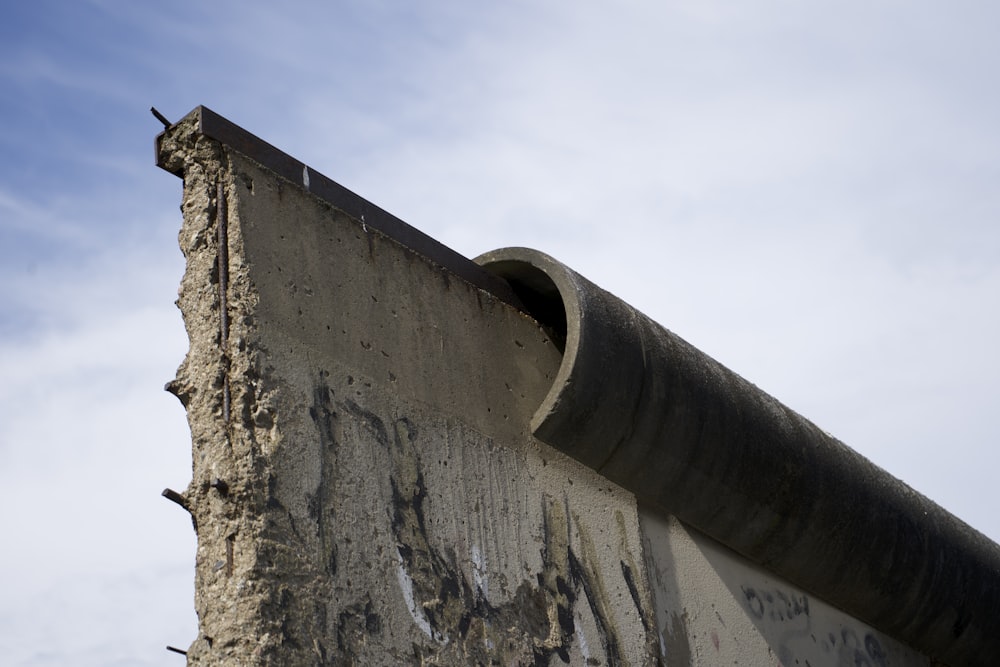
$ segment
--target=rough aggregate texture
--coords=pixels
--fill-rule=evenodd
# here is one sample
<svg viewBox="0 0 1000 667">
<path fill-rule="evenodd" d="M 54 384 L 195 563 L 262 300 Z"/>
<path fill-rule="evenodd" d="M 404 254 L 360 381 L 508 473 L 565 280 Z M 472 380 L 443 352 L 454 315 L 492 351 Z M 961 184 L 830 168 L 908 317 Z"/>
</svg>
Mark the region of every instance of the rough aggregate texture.
<svg viewBox="0 0 1000 667">
<path fill-rule="evenodd" d="M 573 387 L 563 357 L 577 343 L 565 334 L 574 306 L 552 307 L 547 296 L 530 304 L 550 309 L 542 325 L 308 192 L 308 183 L 293 183 L 200 132 L 196 112 L 162 136 L 160 165 L 184 178 L 180 245 L 188 263 L 178 296 L 191 347 L 169 388 L 187 408 L 192 438 L 193 479 L 184 493 L 197 533 L 195 605 L 200 633 L 188 649 L 188 665 L 671 665 L 927 665 L 927 658 L 751 563 L 649 504 L 637 509 L 635 495 L 534 437 L 531 419 L 540 406 L 559 407 L 552 388 Z M 598 444 L 611 422 L 595 415 L 613 407 L 599 400 L 575 425 Z M 614 380 L 598 364 L 594 381 L 575 388 L 597 396 Z M 730 517 L 739 533 L 742 505 L 716 502 L 713 509 Z M 683 469 L 676 484 L 700 485 L 696 471 Z M 597 450 L 584 447 L 573 454 L 585 460 Z M 657 478 L 654 465 L 641 472 Z"/>
<path fill-rule="evenodd" d="M 188 262 L 178 298 L 191 347 L 169 388 L 186 406 L 192 435 L 193 479 L 184 494 L 197 528 L 196 606 L 200 632 L 187 653 L 189 665 L 453 665 L 655 665 L 658 658 L 634 499 L 598 475 L 537 442 L 527 429 L 528 417 L 550 384 L 562 357 L 538 324 L 233 151 L 201 135 L 189 119 L 172 129 L 160 143 L 164 166 L 184 174 L 183 226 L 178 239 Z"/>
</svg>

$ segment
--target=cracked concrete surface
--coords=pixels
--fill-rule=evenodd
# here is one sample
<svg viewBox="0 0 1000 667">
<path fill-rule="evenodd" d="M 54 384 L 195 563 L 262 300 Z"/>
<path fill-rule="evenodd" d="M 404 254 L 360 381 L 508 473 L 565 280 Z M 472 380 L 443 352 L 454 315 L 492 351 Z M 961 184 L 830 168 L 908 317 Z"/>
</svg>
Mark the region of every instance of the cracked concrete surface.
<svg viewBox="0 0 1000 667">
<path fill-rule="evenodd" d="M 190 339 L 190 350 L 169 388 L 187 407 L 193 442 L 193 479 L 184 494 L 197 524 L 196 601 L 201 633 L 188 650 L 188 664 L 298 665 L 353 664 L 641 665 L 656 661 L 651 595 L 646 588 L 635 502 L 631 495 L 535 440 L 527 429 L 528 418 L 551 383 L 561 354 L 538 323 L 204 135 L 188 119 L 172 129 L 160 143 L 165 166 L 184 173 L 183 224 L 179 239 L 188 264 L 178 298 Z"/>
<path fill-rule="evenodd" d="M 549 395 L 563 362 L 566 324 L 541 323 L 367 224 L 249 158 L 232 145 L 205 135 L 197 110 L 159 137 L 159 165 L 184 178 L 180 245 L 187 262 L 178 297 L 191 349 L 168 387 L 187 409 L 192 439 L 193 478 L 183 495 L 197 531 L 195 607 L 200 631 L 187 652 L 188 665 L 716 665 L 928 665 L 929 659 L 759 568 L 658 509 L 637 506 L 635 495 L 533 436 L 531 418 Z M 288 170 L 310 173 L 285 155 L 276 155 Z"/>
</svg>

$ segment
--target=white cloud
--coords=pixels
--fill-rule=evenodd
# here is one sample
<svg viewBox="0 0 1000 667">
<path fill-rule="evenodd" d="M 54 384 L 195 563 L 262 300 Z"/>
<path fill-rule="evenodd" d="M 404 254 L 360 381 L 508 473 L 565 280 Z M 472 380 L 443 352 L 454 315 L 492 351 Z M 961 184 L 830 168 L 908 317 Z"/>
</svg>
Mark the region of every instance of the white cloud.
<svg viewBox="0 0 1000 667">
<path fill-rule="evenodd" d="M 521 32 L 496 36 L 486 56 L 470 46 L 430 64 L 421 120 L 438 131 L 418 132 L 374 153 L 379 158 L 360 173 L 357 190 L 470 256 L 497 245 L 532 245 L 550 252 L 653 316 L 992 535 L 1000 536 L 1000 524 L 966 488 L 989 488 L 997 429 L 989 424 L 999 362 L 992 342 L 1000 331 L 1000 318 L 991 307 L 1000 290 L 997 172 L 998 136 L 984 109 L 1000 111 L 997 96 L 967 73 L 989 74 L 997 56 L 973 17 L 909 16 L 906 9 L 769 12 L 710 12 L 691 18 L 658 6 L 613 15 L 586 7 L 549 23 L 525 21 Z M 987 57 L 946 49 L 937 22 L 947 31 L 991 49 Z"/>
<path fill-rule="evenodd" d="M 109 245 L 107 253 L 93 261 L 35 275 L 31 292 L 23 293 L 19 305 L 32 310 L 34 326 L 14 336 L 0 339 L 0 402 L 5 408 L 0 428 L 0 520 L 11 539 L 0 555 L 0 570 L 5 593 L 0 604 L 6 638 L 0 651 L 15 664 L 38 665 L 58 664 L 107 665 L 120 658 L 124 664 L 177 664 L 162 648 L 169 641 L 183 644 L 194 637 L 195 621 L 192 609 L 194 538 L 188 516 L 159 496 L 165 486 L 183 489 L 190 478 L 189 435 L 181 406 L 161 389 L 183 357 L 187 345 L 179 314 L 171 303 L 181 269 L 177 250 L 131 244 Z"/>
<path fill-rule="evenodd" d="M 162 486 L 184 487 L 190 469 L 188 436 L 179 404 L 159 391 L 185 353 L 180 316 L 171 306 L 182 264 L 172 236 L 179 223 L 179 184 L 152 166 L 150 143 L 158 128 L 145 111 L 153 103 L 173 119 L 202 102 L 468 256 L 502 245 L 529 245 L 548 252 L 636 306 L 997 539 L 1000 521 L 988 511 L 999 431 L 992 414 L 1000 376 L 998 295 L 1000 291 L 999 95 L 991 85 L 1000 64 L 995 8 L 975 3 L 754 3 L 528 3 L 481 6 L 436 2 L 401 9 L 397 3 L 148 5 L 101 0 L 91 26 L 127 26 L 120 38 L 78 31 L 73 51 L 42 44 L 31 59 L 0 69 L 0 80 L 17 83 L 18 104 L 0 105 L 4 140 L 36 152 L 0 166 L 0 226 L 19 244 L 0 273 L 5 289 L 1 319 L 31 324 L 19 332 L 0 326 L 0 399 L 7 417 L 0 425 L 1 518 L 24 543 L 0 556 L 10 594 L 0 602 L 0 617 L 20 619 L 15 645 L 0 651 L 39 665 L 68 662 L 68 646 L 108 658 L 116 623 L 127 631 L 166 597 L 176 635 L 188 630 L 189 593 L 174 590 L 190 567 L 193 547 L 186 516 L 157 496 Z M 119 591 L 78 630 L 97 639 L 84 641 L 61 621 L 83 613 L 80 600 L 102 600 L 97 591 Z M 28 627 L 42 628 L 57 658 L 29 652 L 43 640 Z M 36 191 L 20 187 L 30 174 L 45 174 Z M 180 656 L 164 655 L 151 664 L 177 665 Z M 37 118 L 62 124 L 42 133 Z M 171 572 L 161 584 L 148 572 Z"/>
</svg>

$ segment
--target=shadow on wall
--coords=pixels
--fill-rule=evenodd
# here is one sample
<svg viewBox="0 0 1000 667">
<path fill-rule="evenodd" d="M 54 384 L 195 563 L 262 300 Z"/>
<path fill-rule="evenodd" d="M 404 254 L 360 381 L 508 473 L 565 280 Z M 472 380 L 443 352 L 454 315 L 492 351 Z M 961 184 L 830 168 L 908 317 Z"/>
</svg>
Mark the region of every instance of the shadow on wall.
<svg viewBox="0 0 1000 667">
<path fill-rule="evenodd" d="M 665 519 L 648 510 L 642 510 L 641 519 L 654 596 L 662 654 L 669 664 L 713 665 L 718 664 L 779 664 L 785 667 L 928 667 L 930 660 L 910 648 L 761 569 L 720 544 L 687 528 L 674 518 Z"/>
<path fill-rule="evenodd" d="M 390 494 L 389 529 L 395 584 L 413 624 L 430 640 L 424 648 L 414 648 L 421 656 L 470 664 L 585 664 L 629 665 L 628 637 L 623 637 L 606 591 L 627 588 L 641 624 L 648 629 L 647 619 L 634 578 L 635 565 L 620 560 L 620 571 L 602 576 L 593 540 L 586 540 L 587 526 L 577 518 L 570 497 L 541 494 L 540 520 L 541 568 L 518 581 L 514 590 L 490 590 L 490 579 L 515 584 L 487 558 L 488 544 L 481 549 L 469 535 L 450 534 L 442 515 L 454 516 L 457 508 L 436 506 L 434 489 L 469 489 L 484 484 L 457 503 L 459 508 L 475 506 L 474 515 L 492 517 L 491 525 L 502 525 L 500 514 L 518 516 L 526 525 L 534 515 L 520 507 L 516 498 L 502 498 L 498 508 L 488 489 L 501 487 L 506 479 L 520 476 L 503 467 L 510 454 L 494 449 L 484 456 L 486 474 L 471 474 L 480 468 L 465 463 L 480 448 L 493 448 L 493 443 L 466 439 L 446 425 L 412 417 L 395 409 L 383 410 L 348 397 L 340 398 L 328 382 L 331 373 L 321 371 L 313 390 L 313 404 L 309 411 L 325 455 L 318 492 L 309 505 L 313 509 L 327 577 L 336 579 L 347 556 L 338 556 L 328 535 L 333 534 L 334 517 L 323 515 L 318 508 L 339 506 L 335 499 L 340 449 L 347 447 L 377 453 L 376 470 L 385 470 Z M 368 599 L 358 601 L 346 614 L 341 612 L 336 630 L 338 659 L 365 660 L 365 636 L 382 632 L 382 618 L 400 617 L 384 611 L 385 603 Z M 436 472 L 427 470 L 427 460 L 452 461 Z M 438 448 L 459 445 L 462 456 Z M 621 575 L 622 583 L 606 581 L 610 575 Z M 347 459 L 361 460 L 360 452 L 349 452 Z M 349 626 L 344 623 L 348 616 L 358 617 Z"/>
</svg>

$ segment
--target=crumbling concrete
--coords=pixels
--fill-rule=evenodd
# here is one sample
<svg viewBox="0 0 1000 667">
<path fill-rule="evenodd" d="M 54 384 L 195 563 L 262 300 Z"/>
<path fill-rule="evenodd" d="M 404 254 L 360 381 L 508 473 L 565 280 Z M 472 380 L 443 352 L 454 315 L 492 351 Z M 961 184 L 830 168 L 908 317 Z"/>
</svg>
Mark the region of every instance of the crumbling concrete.
<svg viewBox="0 0 1000 667">
<path fill-rule="evenodd" d="M 187 408 L 193 447 L 193 479 L 180 500 L 192 513 L 198 539 L 195 601 L 200 633 L 187 652 L 188 665 L 773 665 L 927 667 L 950 655 L 952 667 L 991 663 L 997 641 L 986 636 L 999 573 L 990 568 L 996 547 L 921 498 L 912 498 L 844 446 L 818 439 L 813 426 L 635 311 L 539 252 L 514 249 L 488 254 L 479 267 L 201 106 L 157 139 L 157 164 L 184 179 L 180 244 L 188 263 L 178 298 L 191 347 L 169 388 Z M 879 522 L 920 549 L 853 547 L 869 533 L 833 519 L 853 489 L 881 488 Z M 911 572 L 932 571 L 915 589 L 904 584 Z M 762 479 L 777 482 L 780 492 L 756 492 Z M 816 479 L 819 498 L 802 498 Z"/>
<path fill-rule="evenodd" d="M 201 633 L 188 652 L 188 664 L 305 665 L 328 664 L 650 664 L 656 653 L 651 597 L 645 582 L 635 500 L 630 494 L 534 439 L 526 424 L 561 363 L 559 351 L 537 323 L 493 297 L 198 132 L 192 117 L 172 129 L 159 143 L 164 167 L 184 174 L 184 224 L 179 238 L 188 263 L 179 299 L 192 347 L 170 388 L 187 407 L 194 446 L 194 477 L 185 494 L 198 528 L 196 605 Z"/>
</svg>

